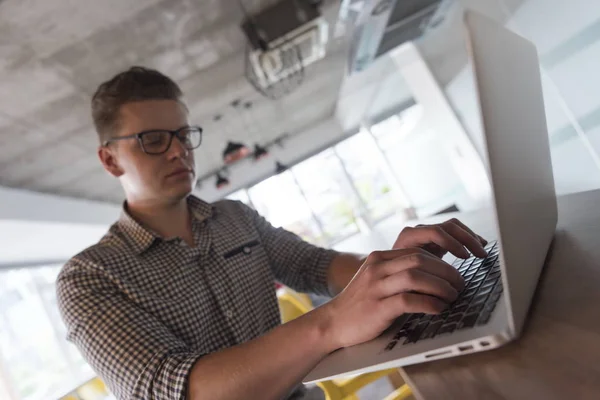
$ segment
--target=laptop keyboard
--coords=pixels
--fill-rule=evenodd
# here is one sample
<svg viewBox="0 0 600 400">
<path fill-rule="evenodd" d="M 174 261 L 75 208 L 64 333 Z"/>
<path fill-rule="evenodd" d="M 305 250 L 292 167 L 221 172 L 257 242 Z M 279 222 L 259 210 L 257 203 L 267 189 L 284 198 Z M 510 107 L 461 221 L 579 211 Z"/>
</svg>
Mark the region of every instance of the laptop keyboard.
<svg viewBox="0 0 600 400">
<path fill-rule="evenodd" d="M 472 256 L 466 260 L 458 259 L 452 264 L 465 279 L 465 287 L 455 302 L 439 315 L 411 314 L 400 328 L 383 351 L 392 350 L 398 343 L 409 344 L 451 333 L 457 330 L 471 328 L 477 325 L 484 325 L 489 321 L 503 290 L 502 286 L 500 264 L 498 258 L 498 249 L 497 242 L 491 242 L 485 248 L 488 253 L 487 257 L 483 259 Z"/>
</svg>

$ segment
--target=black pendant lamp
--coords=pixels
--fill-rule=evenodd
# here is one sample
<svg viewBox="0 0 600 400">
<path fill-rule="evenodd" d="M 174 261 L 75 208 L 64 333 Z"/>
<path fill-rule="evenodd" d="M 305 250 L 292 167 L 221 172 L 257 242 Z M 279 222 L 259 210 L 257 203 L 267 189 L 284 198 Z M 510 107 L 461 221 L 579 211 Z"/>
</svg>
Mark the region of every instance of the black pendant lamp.
<svg viewBox="0 0 600 400">
<path fill-rule="evenodd" d="M 269 155 L 268 151 L 263 147 L 258 144 L 256 144 L 254 148 L 254 151 L 253 156 L 255 161 L 257 161 L 266 157 Z"/>
<path fill-rule="evenodd" d="M 230 183 L 230 181 L 225 177 L 219 173 L 217 173 L 216 176 L 217 180 L 216 181 L 216 185 L 217 189 L 221 189 L 229 185 Z"/>
<path fill-rule="evenodd" d="M 230 164 L 239 160 L 245 157 L 250 153 L 250 149 L 242 143 L 234 142 L 229 141 L 223 153 L 223 159 L 226 164 Z"/>
<path fill-rule="evenodd" d="M 276 173 L 279 174 L 280 174 L 288 170 L 288 167 L 280 162 L 278 161 L 276 161 Z"/>
</svg>

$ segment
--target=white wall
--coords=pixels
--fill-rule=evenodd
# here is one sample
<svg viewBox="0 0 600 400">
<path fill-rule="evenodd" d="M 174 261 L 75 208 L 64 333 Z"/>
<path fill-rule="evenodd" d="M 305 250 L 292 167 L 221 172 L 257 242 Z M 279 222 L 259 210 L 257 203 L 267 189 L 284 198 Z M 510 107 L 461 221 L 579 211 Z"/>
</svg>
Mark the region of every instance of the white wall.
<svg viewBox="0 0 600 400">
<path fill-rule="evenodd" d="M 118 218 L 120 210 L 119 206 L 106 203 L 75 199 L 17 189 L 9 188 L 0 186 L 0 220 L 13 220 L 86 224 L 109 224 Z"/>
<path fill-rule="evenodd" d="M 586 144 L 586 140 L 590 140 L 597 153 L 600 149 L 600 75 L 598 71 L 600 56 L 600 3 L 583 0 L 564 1 L 560 0 L 526 0 L 509 19 L 507 26 L 534 42 L 538 48 L 542 64 L 545 104 L 552 150 L 553 164 L 557 194 L 563 194 L 600 188 L 600 164 L 595 162 L 595 155 Z M 483 155 L 483 141 L 470 67 L 466 67 L 446 86 L 446 95 L 467 131 L 479 153 Z M 579 128 L 585 133 L 583 139 L 576 134 Z M 505 0 L 480 0 L 502 4 Z"/>
<path fill-rule="evenodd" d="M 63 262 L 85 248 L 97 242 L 107 230 L 110 224 L 118 219 L 120 212 L 119 206 L 97 202 L 72 199 L 8 188 L 0 187 L 0 269 L 26 266 L 46 263 Z"/>
</svg>

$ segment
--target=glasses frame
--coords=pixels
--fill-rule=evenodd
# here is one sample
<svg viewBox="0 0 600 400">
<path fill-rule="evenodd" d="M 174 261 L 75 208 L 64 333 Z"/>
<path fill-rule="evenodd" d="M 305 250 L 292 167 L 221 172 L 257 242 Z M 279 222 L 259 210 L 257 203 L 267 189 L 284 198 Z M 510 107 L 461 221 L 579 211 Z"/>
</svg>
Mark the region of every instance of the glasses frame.
<svg viewBox="0 0 600 400">
<path fill-rule="evenodd" d="M 112 138 L 107 140 L 103 143 L 103 147 L 107 147 L 110 143 L 122 140 L 131 139 L 136 138 L 142 149 L 145 154 L 152 155 L 160 155 L 166 153 L 170 149 L 174 137 L 178 137 L 177 138 L 187 150 L 193 150 L 197 148 L 202 144 L 203 132 L 203 128 L 199 126 L 185 126 L 173 131 L 165 129 L 155 129 L 144 131 L 134 134 L 118 137 Z M 157 153 L 148 152 L 144 147 L 142 138 L 146 134 L 155 133 L 158 132 L 168 132 L 170 135 L 169 143 L 163 152 Z M 191 148 L 187 146 L 184 141 L 180 136 L 181 132 L 188 129 L 198 129 L 200 136 L 199 144 Z"/>
</svg>

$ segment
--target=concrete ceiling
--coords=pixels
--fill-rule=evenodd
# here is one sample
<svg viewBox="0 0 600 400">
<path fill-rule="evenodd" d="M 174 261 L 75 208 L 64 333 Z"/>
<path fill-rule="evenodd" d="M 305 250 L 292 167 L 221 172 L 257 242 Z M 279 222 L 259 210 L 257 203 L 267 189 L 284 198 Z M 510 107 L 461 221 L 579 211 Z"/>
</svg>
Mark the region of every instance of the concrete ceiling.
<svg viewBox="0 0 600 400">
<path fill-rule="evenodd" d="M 200 175 L 221 165 L 221 152 L 229 138 L 252 144 L 268 142 L 284 132 L 295 134 L 337 114 L 343 131 L 357 126 L 362 119 L 378 115 L 411 99 L 410 94 L 387 58 L 382 58 L 371 69 L 346 79 L 347 38 L 330 38 L 326 58 L 308 67 L 304 85 L 277 103 L 260 96 L 243 77 L 245 39 L 239 27 L 243 16 L 237 0 L 101 0 L 5 0 L 0 3 L 0 185 L 56 194 L 118 203 L 124 198 L 119 183 L 104 171 L 96 157 L 97 139 L 91 123 L 89 103 L 92 94 L 100 83 L 132 65 L 142 65 L 158 69 L 175 79 L 182 87 L 191 112 L 191 119 L 205 128 L 204 144 L 197 152 L 197 169 Z M 465 59 L 460 50 L 460 18 L 454 17 L 418 44 L 441 84 L 449 81 L 464 64 Z M 339 1 L 327 0 L 323 9 L 332 29 L 337 17 Z M 251 111 L 240 116 L 230 105 L 235 98 L 254 102 Z M 482 8 L 496 7 L 497 0 L 459 0 L 460 4 Z M 244 4 L 252 12 L 268 7 L 274 0 L 245 0 Z M 513 9 L 523 0 L 509 0 L 509 8 Z M 212 119 L 217 113 L 225 116 L 218 123 Z M 371 96 L 365 96 L 365 90 L 371 90 Z"/>
</svg>

